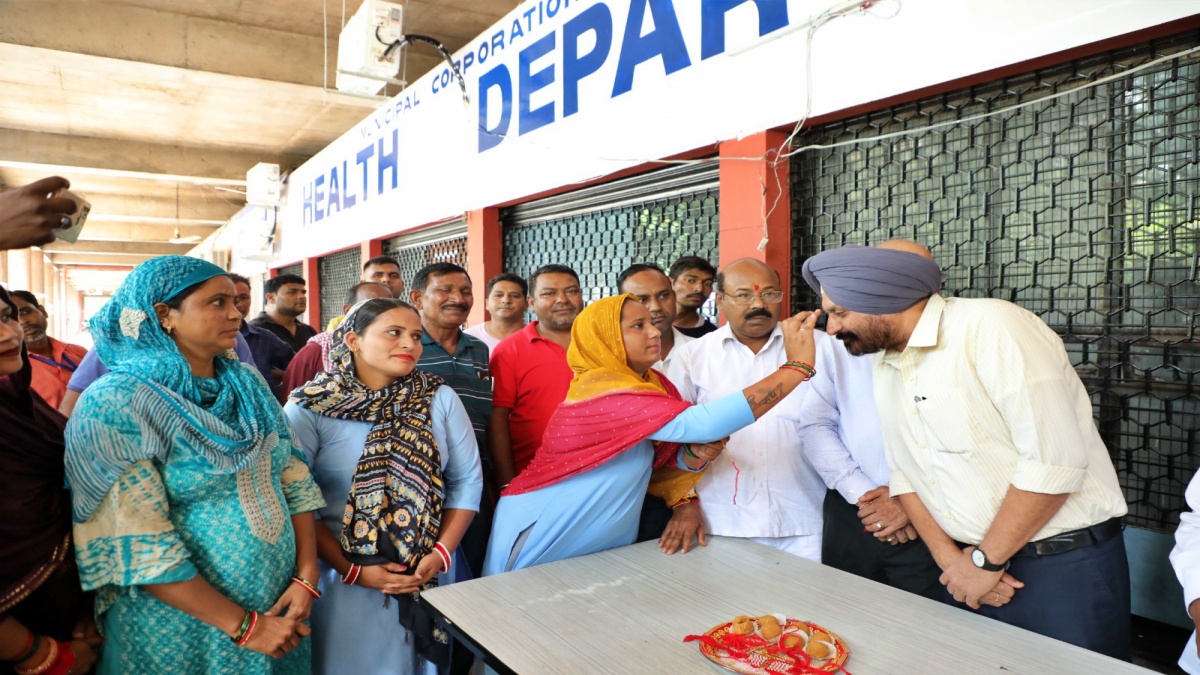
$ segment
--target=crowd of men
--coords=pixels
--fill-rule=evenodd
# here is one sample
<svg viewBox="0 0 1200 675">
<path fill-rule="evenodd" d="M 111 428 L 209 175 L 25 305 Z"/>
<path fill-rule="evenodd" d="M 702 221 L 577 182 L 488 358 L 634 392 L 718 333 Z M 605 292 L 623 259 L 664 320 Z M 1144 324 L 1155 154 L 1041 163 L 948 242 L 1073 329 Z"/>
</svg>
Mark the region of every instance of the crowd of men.
<svg viewBox="0 0 1200 675">
<path fill-rule="evenodd" d="M 1123 659 L 1130 659 L 1129 580 L 1119 522 L 1126 509 L 1110 460 L 1092 422 L 1090 402 L 1058 339 L 1037 317 L 1003 300 L 944 299 L 940 294 L 940 271 L 926 248 L 912 242 L 890 242 L 874 249 L 847 247 L 811 258 L 804 271 L 827 313 L 827 332 L 818 334 L 817 376 L 763 418 L 728 439 L 724 454 L 711 464 L 691 494 L 672 505 L 647 495 L 638 540 L 657 540 L 664 553 L 686 552 L 708 535 L 742 537 L 933 599 L 962 605 L 995 618 Z M 574 320 L 585 306 L 585 290 L 573 268 L 547 264 L 525 278 L 507 272 L 488 280 L 485 298 L 488 320 L 463 330 L 474 305 L 474 283 L 463 267 L 437 262 L 418 271 L 406 289 L 398 262 L 386 256 L 367 260 L 358 283 L 345 290 L 344 309 L 374 297 L 403 297 L 419 311 L 425 332 L 418 367 L 438 375 L 458 393 L 471 421 L 485 467 L 488 493 L 461 547 L 475 574 L 482 568 L 496 498 L 536 454 L 550 416 L 565 397 L 573 374 L 567 362 Z M 708 260 L 687 255 L 665 270 L 652 263 L 636 263 L 613 277 L 613 287 L 644 304 L 662 337 L 659 369 L 689 402 L 704 403 L 738 391 L 782 366 L 786 360 L 779 323 L 785 314 L 780 274 L 757 259 L 734 260 L 719 272 Z M 237 352 L 258 369 L 280 400 L 328 366 L 334 319 L 320 332 L 299 319 L 308 310 L 304 278 L 284 274 L 264 282 L 264 311 L 242 324 Z M 79 393 L 105 370 L 93 354 L 46 336 L 47 313 L 32 294 L 14 292 L 34 369 L 34 389 L 68 415 Z M 238 311 L 249 314 L 251 284 L 235 275 Z M 714 293 L 725 324 L 717 328 L 702 311 Z"/>
</svg>

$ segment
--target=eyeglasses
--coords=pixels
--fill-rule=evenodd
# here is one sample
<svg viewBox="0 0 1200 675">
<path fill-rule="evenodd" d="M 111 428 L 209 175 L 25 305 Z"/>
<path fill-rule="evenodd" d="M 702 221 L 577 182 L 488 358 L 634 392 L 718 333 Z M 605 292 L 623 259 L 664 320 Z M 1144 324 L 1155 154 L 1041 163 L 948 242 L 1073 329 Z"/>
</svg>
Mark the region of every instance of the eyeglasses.
<svg viewBox="0 0 1200 675">
<path fill-rule="evenodd" d="M 782 291 L 766 291 L 759 293 L 753 293 L 745 292 L 734 294 L 725 294 L 734 304 L 742 306 L 750 305 L 756 297 L 761 298 L 764 303 L 769 304 L 777 304 L 782 301 L 784 294 Z"/>
</svg>

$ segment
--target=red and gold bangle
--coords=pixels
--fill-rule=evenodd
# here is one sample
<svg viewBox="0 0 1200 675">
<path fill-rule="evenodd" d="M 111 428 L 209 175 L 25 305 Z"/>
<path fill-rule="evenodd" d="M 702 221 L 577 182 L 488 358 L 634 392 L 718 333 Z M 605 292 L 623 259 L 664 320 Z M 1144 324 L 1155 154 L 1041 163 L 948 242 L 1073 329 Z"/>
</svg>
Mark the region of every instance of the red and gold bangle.
<svg viewBox="0 0 1200 675">
<path fill-rule="evenodd" d="M 249 624 L 241 635 L 235 638 L 235 646 L 242 647 L 246 645 L 251 637 L 259 621 L 259 616 L 256 611 L 252 611 Z"/>
<path fill-rule="evenodd" d="M 50 671 L 55 665 L 59 657 L 60 646 L 57 641 L 49 640 L 50 649 L 45 659 L 38 665 L 23 669 L 13 668 L 17 675 L 44 675 Z"/>
<path fill-rule="evenodd" d="M 315 599 L 319 599 L 322 595 L 318 588 L 313 584 L 302 578 L 297 576 L 292 578 L 292 582 L 302 587 L 312 595 Z"/>
<path fill-rule="evenodd" d="M 452 564 L 452 559 L 446 546 L 442 542 L 437 542 L 432 549 L 441 556 L 443 561 L 443 572 L 449 572 Z"/>
<path fill-rule="evenodd" d="M 69 643 L 63 642 L 58 644 L 58 657 L 49 670 L 45 671 L 44 675 L 68 675 L 71 669 L 76 663 L 77 659 Z"/>
<path fill-rule="evenodd" d="M 340 578 L 345 585 L 354 585 L 361 573 L 362 567 L 358 564 L 352 564 L 350 568 L 345 575 Z"/>
</svg>

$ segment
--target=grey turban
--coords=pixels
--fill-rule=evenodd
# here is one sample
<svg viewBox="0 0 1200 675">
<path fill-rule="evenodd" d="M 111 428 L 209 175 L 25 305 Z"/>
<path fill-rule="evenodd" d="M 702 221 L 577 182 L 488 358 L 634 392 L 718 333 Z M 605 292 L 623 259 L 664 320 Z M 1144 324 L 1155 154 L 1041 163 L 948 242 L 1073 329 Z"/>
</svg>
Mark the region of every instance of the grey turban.
<svg viewBox="0 0 1200 675">
<path fill-rule="evenodd" d="M 848 310 L 868 314 L 892 314 L 901 312 L 939 291 L 941 284 L 941 270 L 933 259 L 905 251 L 851 245 L 823 252 L 805 261 L 801 271 L 807 283 L 819 294 L 823 292 L 831 301 Z"/>
</svg>

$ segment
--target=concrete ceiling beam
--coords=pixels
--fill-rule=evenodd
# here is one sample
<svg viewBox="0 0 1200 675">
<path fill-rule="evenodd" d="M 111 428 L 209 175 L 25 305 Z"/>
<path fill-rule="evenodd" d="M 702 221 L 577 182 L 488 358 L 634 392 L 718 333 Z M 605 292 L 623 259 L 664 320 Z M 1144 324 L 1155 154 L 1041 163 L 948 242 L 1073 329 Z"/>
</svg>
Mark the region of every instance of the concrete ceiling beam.
<svg viewBox="0 0 1200 675">
<path fill-rule="evenodd" d="M 318 87 L 66 52 L 0 42 L 0 63 L 6 64 L 5 77 L 0 83 L 0 127 L 174 145 L 183 140 L 187 145 L 227 148 L 244 152 L 313 155 L 376 109 L 380 102 L 322 90 Z"/>
<path fill-rule="evenodd" d="M 39 47 L 75 53 L 283 82 L 320 86 L 324 80 L 325 63 L 324 40 L 319 37 L 122 4 L 95 2 L 91 0 L 42 0 L 38 2 L 6 2 L 4 20 L 0 25 L 0 42 Z M 331 67 L 335 69 L 338 31 L 334 31 L 329 43 Z"/>
<path fill-rule="evenodd" d="M 226 200 L 215 195 L 204 198 L 187 198 L 182 195 L 177 203 L 172 197 L 158 197 L 118 194 L 86 194 L 92 205 L 92 214 L 101 219 L 111 219 L 110 216 L 122 216 L 125 220 L 152 219 L 163 219 L 172 224 L 179 218 L 181 225 L 185 219 L 192 220 L 226 222 L 244 206 L 244 200 L 240 202 L 235 199 Z"/>
<path fill-rule="evenodd" d="M 177 229 L 170 225 L 137 223 L 120 223 L 109 221 L 93 222 L 90 218 L 81 232 L 80 241 L 110 241 L 167 242 L 178 233 L 180 237 L 199 237 L 203 239 L 219 229 L 215 226 L 179 226 Z"/>
<path fill-rule="evenodd" d="M 242 152 L 232 149 L 191 147 L 184 145 L 151 143 L 134 140 L 120 140 L 18 130 L 6 130 L 0 137 L 0 167 L 54 173 L 69 176 L 87 172 L 91 175 L 101 175 L 192 183 L 244 185 L 246 172 L 256 164 L 262 162 L 279 164 L 283 170 L 293 169 L 305 161 L 305 156 L 272 153 Z"/>
<path fill-rule="evenodd" d="M 75 244 L 63 242 L 52 242 L 41 247 L 43 251 L 52 255 L 58 253 L 66 253 L 82 255 L 130 255 L 145 256 L 168 255 L 184 255 L 193 248 L 195 244 L 177 244 L 150 242 L 107 241 L 81 241 Z"/>
<path fill-rule="evenodd" d="M 61 253 L 57 251 L 47 251 L 49 257 L 56 266 L 84 265 L 91 266 L 111 266 L 126 267 L 138 264 L 157 256 L 153 254 L 130 254 L 126 255 L 102 254 L 92 255 L 77 252 L 67 253 Z"/>
</svg>

